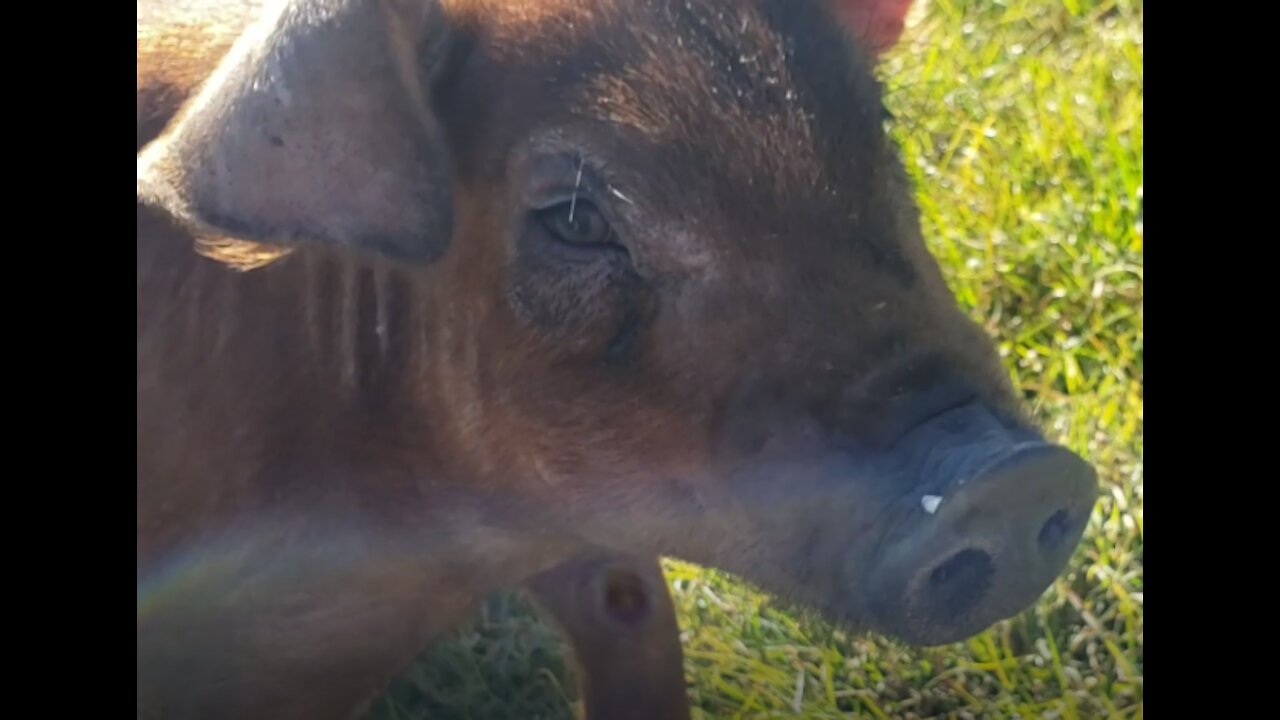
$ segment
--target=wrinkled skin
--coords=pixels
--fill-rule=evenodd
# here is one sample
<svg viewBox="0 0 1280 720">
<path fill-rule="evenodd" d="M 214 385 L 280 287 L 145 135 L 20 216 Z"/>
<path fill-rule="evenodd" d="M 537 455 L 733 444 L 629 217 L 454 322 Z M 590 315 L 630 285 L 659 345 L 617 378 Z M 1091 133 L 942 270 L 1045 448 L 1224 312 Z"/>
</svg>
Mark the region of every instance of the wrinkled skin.
<svg viewBox="0 0 1280 720">
<path fill-rule="evenodd" d="M 819 1 L 303 2 L 248 32 L 170 130 L 138 156 L 139 715 L 329 717 L 357 708 L 426 641 L 489 589 L 521 581 L 597 547 L 626 557 L 672 555 L 728 570 L 845 623 L 928 645 L 958 640 L 1028 606 L 1065 566 L 1093 503 L 1093 471 L 1071 453 L 1045 443 L 1023 414 L 989 340 L 956 306 L 922 240 L 903 172 L 885 135 L 869 50 L 886 45 Z M 242 242 L 275 243 L 277 256 Z M 261 267 L 237 274 L 218 263 Z"/>
<path fill-rule="evenodd" d="M 682 652 L 675 613 L 659 562 L 591 549 L 528 579 L 523 587 L 551 622 L 559 626 L 569 641 L 582 682 L 583 706 L 586 718 L 679 720 L 688 716 Z M 259 2 L 150 1 L 138 5 L 138 37 L 137 136 L 138 150 L 156 138 L 183 103 L 207 77 L 236 38 L 261 9 Z"/>
</svg>

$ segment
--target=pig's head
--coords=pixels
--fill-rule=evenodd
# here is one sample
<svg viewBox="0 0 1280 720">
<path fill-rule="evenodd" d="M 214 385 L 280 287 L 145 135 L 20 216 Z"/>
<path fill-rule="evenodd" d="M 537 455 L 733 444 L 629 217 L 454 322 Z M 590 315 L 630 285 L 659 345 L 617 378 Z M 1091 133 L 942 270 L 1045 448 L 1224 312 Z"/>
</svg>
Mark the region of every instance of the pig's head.
<svg viewBox="0 0 1280 720">
<path fill-rule="evenodd" d="M 872 61 L 901 31 L 907 0 L 541 0 L 422 2 L 296 2 L 249 33 L 169 135 L 139 160 L 139 189 L 200 227 L 240 238 L 293 245 L 320 243 L 391 259 L 410 290 L 392 332 L 416 339 L 395 385 L 403 426 L 431 450 L 433 472 L 507 499 L 547 529 L 619 549 L 677 555 L 729 570 L 844 621 L 926 645 L 957 640 L 1026 607 L 1059 575 L 1081 536 L 1094 499 L 1095 474 L 1079 457 L 1046 441 L 1029 423 L 988 338 L 959 310 L 922 239 L 909 185 L 890 142 Z"/>
</svg>

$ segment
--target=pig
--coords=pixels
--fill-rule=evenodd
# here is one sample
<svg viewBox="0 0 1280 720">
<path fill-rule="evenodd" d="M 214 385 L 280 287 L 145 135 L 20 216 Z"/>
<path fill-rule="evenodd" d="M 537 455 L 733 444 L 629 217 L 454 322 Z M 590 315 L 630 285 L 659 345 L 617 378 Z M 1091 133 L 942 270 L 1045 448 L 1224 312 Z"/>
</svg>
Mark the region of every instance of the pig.
<svg viewBox="0 0 1280 720">
<path fill-rule="evenodd" d="M 682 652 L 675 612 L 660 565 L 655 558 L 634 558 L 593 548 L 525 581 L 523 588 L 547 620 L 558 626 L 569 641 L 581 683 L 582 706 L 588 718 L 683 719 L 688 717 Z M 229 2 L 202 0 L 147 0 L 138 4 L 137 140 L 139 150 L 158 136 L 181 106 L 209 74 L 263 5 L 256 0 Z"/>
<path fill-rule="evenodd" d="M 874 57 L 898 39 L 907 3 L 895 0 L 298 0 L 270 5 L 234 42 L 197 93 L 138 155 L 138 716 L 345 718 L 359 713 L 423 644 L 457 621 L 482 594 L 597 557 L 678 557 L 735 574 L 851 629 L 880 632 L 920 646 L 956 642 L 1028 607 L 1062 571 L 1080 541 L 1097 492 L 1093 467 L 1037 430 L 985 333 L 958 308 L 924 242 L 907 178 L 886 131 Z M 620 601 L 604 615 L 623 622 L 634 602 Z"/>
</svg>

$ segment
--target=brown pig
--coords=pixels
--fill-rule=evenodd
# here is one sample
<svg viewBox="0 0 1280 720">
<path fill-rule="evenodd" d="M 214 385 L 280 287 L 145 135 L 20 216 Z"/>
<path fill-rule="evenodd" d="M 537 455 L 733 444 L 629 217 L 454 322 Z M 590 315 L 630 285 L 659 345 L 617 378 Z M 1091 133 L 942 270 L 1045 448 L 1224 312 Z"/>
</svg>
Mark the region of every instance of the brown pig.
<svg viewBox="0 0 1280 720">
<path fill-rule="evenodd" d="M 1079 541 L 1095 497 L 1095 473 L 1079 456 L 1046 441 L 1025 414 L 989 339 L 958 309 L 922 239 L 910 189 L 884 126 L 873 55 L 896 40 L 907 4 L 896 0 L 298 0 L 271 5 L 232 43 L 201 89 L 138 155 L 138 716 L 320 718 L 357 714 L 425 642 L 457 620 L 481 594 L 598 557 L 676 556 L 738 574 L 844 624 L 927 645 L 957 641 L 1025 608 L 1059 575 Z M 146 114 L 139 80 L 139 145 Z"/>
</svg>

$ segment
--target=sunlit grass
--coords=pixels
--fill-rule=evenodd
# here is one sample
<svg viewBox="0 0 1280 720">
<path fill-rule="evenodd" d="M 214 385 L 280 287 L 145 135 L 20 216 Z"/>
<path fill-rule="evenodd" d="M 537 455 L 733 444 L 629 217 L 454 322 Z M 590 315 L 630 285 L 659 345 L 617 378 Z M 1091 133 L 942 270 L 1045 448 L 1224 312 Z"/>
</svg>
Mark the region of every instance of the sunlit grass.
<svg viewBox="0 0 1280 720">
<path fill-rule="evenodd" d="M 686 672 L 697 718 L 1141 718 L 1143 698 L 1143 227 L 1143 9 L 1140 0 L 931 0 L 883 70 L 907 167 L 916 179 L 925 232 L 962 305 L 996 337 L 1009 369 L 1051 435 L 1097 464 L 1104 493 L 1069 571 L 1033 609 L 965 643 L 931 650 L 910 650 L 878 638 L 848 637 L 811 618 L 796 618 L 727 576 L 671 561 L 667 567 L 685 636 Z M 493 598 L 478 621 L 437 644 L 374 710 L 374 717 L 564 718 L 576 693 L 556 633 L 535 621 L 518 598 Z"/>
</svg>

